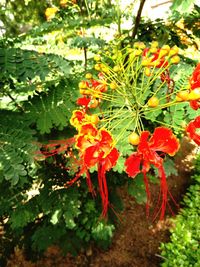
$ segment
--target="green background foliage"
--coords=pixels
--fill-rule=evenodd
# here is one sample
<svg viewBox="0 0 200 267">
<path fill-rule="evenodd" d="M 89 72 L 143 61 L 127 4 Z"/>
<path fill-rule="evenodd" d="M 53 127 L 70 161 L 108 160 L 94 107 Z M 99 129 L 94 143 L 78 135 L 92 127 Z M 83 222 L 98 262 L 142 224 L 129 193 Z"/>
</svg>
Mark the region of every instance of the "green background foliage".
<svg viewBox="0 0 200 267">
<path fill-rule="evenodd" d="M 186 267 L 193 266 L 197 267 L 200 263 L 200 252 L 199 248 L 200 234 L 200 227 L 199 223 L 200 217 L 199 207 L 200 203 L 199 187 L 200 183 L 200 173 L 199 171 L 200 157 L 199 155 L 196 161 L 196 166 L 192 177 L 193 183 L 189 188 L 185 196 L 183 201 L 183 205 L 184 205 L 179 214 L 173 221 L 175 227 L 171 229 L 171 233 L 170 242 L 165 244 L 161 244 L 162 254 L 164 261 L 160 266 L 166 267 L 177 266 L 181 266 Z"/>
</svg>

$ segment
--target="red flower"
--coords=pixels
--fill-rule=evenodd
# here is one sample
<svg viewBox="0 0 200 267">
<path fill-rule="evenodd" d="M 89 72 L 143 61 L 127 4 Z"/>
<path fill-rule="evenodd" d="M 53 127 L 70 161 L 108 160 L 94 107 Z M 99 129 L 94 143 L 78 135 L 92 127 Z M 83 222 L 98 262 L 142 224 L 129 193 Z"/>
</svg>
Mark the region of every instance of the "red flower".
<svg viewBox="0 0 200 267">
<path fill-rule="evenodd" d="M 105 81 L 104 80 L 100 81 L 96 80 L 92 80 L 92 87 L 93 87 L 95 91 L 104 92 L 108 91 L 107 90 L 107 86 Z"/>
<path fill-rule="evenodd" d="M 200 87 L 200 63 L 198 63 L 194 71 L 193 70 L 192 78 L 191 76 L 190 81 L 191 89 L 194 89 Z"/>
<path fill-rule="evenodd" d="M 144 180 L 146 188 L 147 196 L 147 214 L 149 211 L 149 207 L 150 195 L 148 181 L 146 174 L 149 171 L 151 164 L 158 168 L 160 179 L 160 184 L 162 199 L 161 209 L 160 219 L 163 219 L 165 213 L 167 201 L 168 189 L 166 181 L 166 176 L 163 167 L 163 159 L 160 155 L 161 151 L 164 154 L 168 154 L 172 156 L 178 151 L 179 147 L 179 140 L 175 137 L 170 129 L 163 127 L 157 127 L 151 137 L 149 138 L 150 133 L 147 131 L 142 132 L 140 139 L 140 142 L 138 146 L 137 152 L 135 152 L 131 155 L 127 159 L 125 163 L 126 171 L 129 176 L 134 178 L 138 173 L 142 172 L 144 176 Z"/>
<path fill-rule="evenodd" d="M 167 67 L 169 63 L 167 61 L 164 56 L 161 56 L 160 58 L 160 53 L 161 49 L 158 49 L 156 53 L 151 53 L 150 55 L 149 50 L 150 50 L 149 48 L 145 48 L 143 51 L 143 59 L 147 60 L 150 63 L 146 66 L 155 66 L 157 68 L 162 68 Z"/>
<path fill-rule="evenodd" d="M 188 125 L 186 129 L 187 132 L 190 138 L 198 145 L 200 145 L 200 133 L 197 133 L 196 131 L 199 127 L 200 129 L 200 116 L 198 116 L 194 119 L 196 120 L 191 121 Z"/>
<path fill-rule="evenodd" d="M 108 194 L 106 178 L 105 173 L 109 170 L 116 165 L 119 155 L 119 153 L 116 148 L 113 147 L 113 139 L 111 135 L 107 130 L 103 129 L 97 130 L 95 126 L 89 123 L 82 125 L 80 129 L 76 139 L 76 148 L 78 148 L 80 153 L 80 157 L 82 160 L 82 165 L 80 171 L 72 181 L 68 182 L 68 185 L 73 183 L 78 180 L 80 176 L 86 173 L 86 177 L 90 192 L 93 192 L 92 185 L 88 169 L 97 165 L 98 169 L 98 181 L 100 193 L 102 200 L 102 207 L 103 205 L 102 215 L 106 216 L 108 208 L 109 203 L 108 198 Z"/>
<path fill-rule="evenodd" d="M 200 62 L 196 67 L 190 79 L 190 85 L 191 91 L 197 88 L 200 88 Z M 191 100 L 190 103 L 191 108 L 195 110 L 198 110 L 200 107 L 200 98 L 196 100 Z"/>
</svg>

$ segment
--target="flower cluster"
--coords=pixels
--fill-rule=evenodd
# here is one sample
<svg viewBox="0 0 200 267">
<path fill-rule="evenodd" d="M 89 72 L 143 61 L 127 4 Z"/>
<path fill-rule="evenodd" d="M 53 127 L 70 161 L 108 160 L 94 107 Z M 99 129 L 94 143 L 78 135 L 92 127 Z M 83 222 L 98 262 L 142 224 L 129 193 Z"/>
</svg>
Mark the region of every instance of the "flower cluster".
<svg viewBox="0 0 200 267">
<path fill-rule="evenodd" d="M 67 187 L 78 181 L 81 176 L 85 176 L 89 191 L 94 195 L 96 194 L 91 180 L 90 173 L 91 168 L 97 171 L 99 190 L 102 201 L 102 216 L 106 216 L 109 205 L 109 198 L 106 177 L 106 173 L 116 166 L 120 156 L 124 166 L 124 170 L 130 178 L 135 178 L 139 173 L 143 174 L 147 197 L 146 209 L 148 215 L 151 197 L 149 184 L 148 173 L 152 167 L 157 168 L 160 184 L 160 196 L 153 217 L 163 219 L 169 198 L 175 202 L 168 189 L 164 167 L 163 163 L 166 155 L 174 156 L 179 148 L 179 141 L 172 131 L 173 128 L 178 132 L 185 130 L 165 121 L 169 118 L 165 115 L 171 112 L 170 108 L 185 101 L 189 101 L 191 107 L 196 110 L 200 107 L 200 65 L 199 63 L 189 79 L 189 88 L 174 89 L 175 82 L 171 77 L 170 68 L 172 64 L 177 64 L 180 60 L 177 47 L 170 48 L 167 44 L 159 49 L 157 42 L 153 42 L 149 48 L 140 42 L 134 44 L 133 48 L 128 47 L 121 51 L 116 50 L 107 56 L 109 64 L 103 62 L 100 55 L 95 56 L 94 68 L 98 73 L 87 73 L 84 79 L 78 84 L 80 96 L 77 100 L 78 109 L 73 112 L 69 123 L 78 131 L 73 138 L 64 142 L 56 149 L 53 145 L 48 147 L 50 155 L 62 151 L 70 146 L 77 151 L 77 158 L 70 152 L 78 166 L 75 176 L 71 181 L 66 182 Z M 197 131 L 200 126 L 200 116 L 196 116 L 186 128 L 186 132 L 200 146 L 200 136 Z M 154 128 L 152 135 L 146 127 Z"/>
</svg>

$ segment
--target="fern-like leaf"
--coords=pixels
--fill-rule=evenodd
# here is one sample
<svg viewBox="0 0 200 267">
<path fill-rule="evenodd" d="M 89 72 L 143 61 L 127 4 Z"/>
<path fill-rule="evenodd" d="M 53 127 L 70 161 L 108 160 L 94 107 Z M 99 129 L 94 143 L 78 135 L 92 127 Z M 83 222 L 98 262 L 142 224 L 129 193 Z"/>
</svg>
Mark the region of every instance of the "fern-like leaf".
<svg viewBox="0 0 200 267">
<path fill-rule="evenodd" d="M 76 91 L 75 86 L 72 82 L 70 85 L 69 81 L 67 84 L 61 83 L 52 88 L 46 93 L 40 93 L 39 95 L 35 95 L 34 97 L 29 99 L 29 101 L 25 104 L 25 108 L 27 112 L 26 118 L 30 124 L 36 123 L 37 129 L 42 133 L 49 133 L 53 127 L 57 127 L 61 130 L 66 127 L 71 116 L 72 112 L 76 107 L 75 103 L 76 95 Z"/>
<path fill-rule="evenodd" d="M 1 118 L 0 129 L 0 169 L 3 175 L 1 179 L 5 178 L 5 179 L 10 181 L 14 185 L 18 183 L 20 177 L 27 175 L 27 171 L 32 168 L 33 162 L 34 152 L 36 148 L 33 142 L 34 140 L 32 136 L 32 132 L 29 127 L 25 123 L 24 125 L 19 121 L 18 123 L 17 119 L 20 119 L 20 116 L 11 116 L 11 118 L 7 120 L 6 126 L 4 122 L 6 117 Z M 2 112 L 0 115 L 0 117 L 3 117 L 4 113 Z"/>
</svg>

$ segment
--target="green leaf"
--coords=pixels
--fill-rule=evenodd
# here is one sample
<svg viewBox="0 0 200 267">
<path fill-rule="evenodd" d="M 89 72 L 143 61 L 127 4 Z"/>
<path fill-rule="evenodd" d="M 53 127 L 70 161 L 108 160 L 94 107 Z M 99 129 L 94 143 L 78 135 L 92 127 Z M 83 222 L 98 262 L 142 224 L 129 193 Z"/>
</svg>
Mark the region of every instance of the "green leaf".
<svg viewBox="0 0 200 267">
<path fill-rule="evenodd" d="M 195 0 L 183 0 L 185 1 L 179 0 L 173 0 L 173 5 L 172 3 L 171 10 L 173 11 L 177 11 L 183 14 L 184 13 L 189 13 L 191 11 L 190 8 L 195 2 Z"/>
<path fill-rule="evenodd" d="M 75 97 L 73 91 L 76 90 L 73 83 L 68 82 L 68 83 L 63 85 L 62 82 L 53 87 L 50 91 L 46 93 L 42 93 L 31 98 L 24 105 L 27 112 L 24 118 L 31 124 L 36 122 L 37 129 L 42 133 L 50 133 L 52 128 L 57 127 L 61 130 L 68 125 L 72 112 L 76 107 L 74 99 Z"/>
<path fill-rule="evenodd" d="M 123 173 L 124 171 L 124 166 L 125 158 L 124 160 L 123 156 L 120 156 L 118 159 L 117 164 L 114 166 L 113 171 L 118 171 L 116 172 Z"/>
<path fill-rule="evenodd" d="M 25 123 L 23 123 L 22 117 L 17 114 L 13 114 L 7 113 L 2 112 L 0 115 L 1 119 L 0 128 L 0 169 L 3 173 L 3 177 L 11 182 L 12 185 L 16 185 L 19 181 L 21 177 L 26 176 L 30 170 L 34 167 L 34 151 L 36 150 L 36 146 L 34 145 L 33 132 Z M 6 123 L 3 122 L 6 121 Z"/>
<path fill-rule="evenodd" d="M 104 248 L 106 248 L 110 245 L 111 239 L 112 235 L 113 237 L 113 232 L 115 228 L 114 225 L 104 223 L 103 221 L 100 221 L 92 227 L 92 236 L 98 243 L 100 245 Z"/>
<path fill-rule="evenodd" d="M 171 175 L 176 175 L 174 176 L 178 175 L 178 172 L 176 167 L 175 164 L 174 160 L 173 160 L 168 157 L 167 156 L 163 162 L 163 166 L 165 171 L 166 177 L 169 177 Z M 154 167 L 155 174 L 158 178 L 158 169 Z"/>
<path fill-rule="evenodd" d="M 46 250 L 49 246 L 56 243 L 60 238 L 66 234 L 66 229 L 65 229 L 62 227 L 51 225 L 45 225 L 38 227 L 32 237 L 32 245 L 33 249 L 37 250 L 42 251 Z"/>
<path fill-rule="evenodd" d="M 164 113 L 164 122 L 173 127 L 175 127 L 175 131 L 177 127 L 181 129 L 182 129 L 183 125 L 182 126 L 183 120 L 183 119 L 185 116 L 185 106 L 188 104 L 187 103 L 183 103 L 175 105 L 174 105 L 170 107 L 168 111 Z"/>
<path fill-rule="evenodd" d="M 145 187 L 143 179 L 143 175 L 142 174 L 138 174 L 134 179 L 129 179 L 128 184 L 128 193 L 136 199 L 137 203 L 142 204 L 146 202 L 146 194 Z"/>
<path fill-rule="evenodd" d="M 31 200 L 23 205 L 23 204 L 18 206 L 15 211 L 11 214 L 11 218 L 9 219 L 9 223 L 10 223 L 13 230 L 24 227 L 29 223 L 34 221 L 37 217 L 39 213 L 38 206 L 36 206 L 36 203 L 34 199 Z"/>
<path fill-rule="evenodd" d="M 54 70 L 60 71 L 64 74 L 68 76 L 71 72 L 72 68 L 72 63 L 61 57 L 62 56 L 47 54 L 41 54 L 35 51 L 24 50 L 17 48 L 0 48 L 0 67 L 1 75 L 6 78 L 11 76 L 11 77 L 15 78 L 20 81 L 26 81 L 27 79 L 31 80 L 37 76 L 43 81 L 45 81 L 47 76 Z"/>
</svg>

